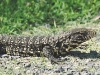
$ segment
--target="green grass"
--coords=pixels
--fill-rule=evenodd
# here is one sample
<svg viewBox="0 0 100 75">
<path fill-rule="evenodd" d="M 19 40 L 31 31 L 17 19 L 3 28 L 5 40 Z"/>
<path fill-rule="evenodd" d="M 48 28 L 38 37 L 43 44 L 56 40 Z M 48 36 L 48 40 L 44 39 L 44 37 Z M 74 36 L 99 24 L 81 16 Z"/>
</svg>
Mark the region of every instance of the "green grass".
<svg viewBox="0 0 100 75">
<path fill-rule="evenodd" d="M 91 28 L 95 30 L 99 33 L 100 32 L 100 28 L 99 28 L 100 23 L 95 22 L 95 23 L 91 20 L 95 15 L 100 13 L 100 1 L 98 0 L 11 0 L 0 0 L 0 33 L 4 33 L 16 35 L 23 35 L 27 36 L 32 35 L 39 35 L 37 36 L 44 35 L 54 35 L 59 34 L 65 31 L 67 31 L 71 29 L 84 27 L 87 28 Z M 86 50 L 82 51 L 88 53 L 89 53 L 89 51 L 93 50 L 99 53 L 100 53 L 100 51 L 99 42 L 94 42 L 88 41 L 89 46 L 88 46 Z M 49 61 L 44 59 L 39 58 L 35 59 L 36 58 L 31 58 L 30 61 L 31 63 L 35 63 L 39 62 L 43 63 L 43 67 L 49 67 L 51 68 L 55 66 L 50 64 L 50 60 L 49 62 L 46 61 Z M 8 73 L 8 75 L 12 75 L 10 74 L 13 73 L 14 70 L 8 69 L 6 69 L 6 73 Z M 5 69 L 4 68 L 0 68 L 0 74 L 2 75 L 5 73 Z M 15 66 L 17 61 L 14 60 L 13 59 Z M 21 69 L 22 73 L 24 69 L 22 67 Z M 10 67 L 12 66 L 8 64 L 8 67 Z M 49 26 L 47 27 L 46 25 L 48 24 Z M 79 70 L 81 68 L 80 66 Z"/>
<path fill-rule="evenodd" d="M 49 24 L 54 30 L 54 28 L 59 26 L 63 27 L 68 24 L 68 22 L 78 21 L 79 23 L 83 24 L 90 21 L 93 16 L 100 13 L 100 1 L 98 0 L 66 0 L 68 1 L 64 0 L 20 0 L 22 1 L 16 0 L 12 0 L 14 1 L 8 0 L 0 0 L 0 33 L 15 34 L 20 34 L 24 31 L 36 29 L 33 27 L 44 26 L 47 24 Z"/>
</svg>

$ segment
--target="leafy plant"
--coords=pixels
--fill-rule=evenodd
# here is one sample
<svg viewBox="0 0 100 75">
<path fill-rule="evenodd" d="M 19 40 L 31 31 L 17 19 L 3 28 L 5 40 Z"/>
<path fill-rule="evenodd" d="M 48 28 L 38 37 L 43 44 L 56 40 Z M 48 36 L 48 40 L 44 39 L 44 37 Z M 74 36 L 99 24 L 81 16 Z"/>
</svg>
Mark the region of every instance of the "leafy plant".
<svg viewBox="0 0 100 75">
<path fill-rule="evenodd" d="M 56 23 L 56 25 L 63 25 L 67 23 L 69 21 L 77 21 L 77 19 L 80 19 L 80 22 L 84 21 L 81 19 L 84 19 L 88 21 L 89 20 L 95 15 L 99 13 L 100 13 L 100 1 L 98 0 L 12 0 L 14 1 L 10 0 L 0 0 L 0 33 L 8 33 L 12 34 L 19 33 L 17 34 L 21 33 L 21 31 L 25 30 L 30 28 L 30 26 L 37 27 L 35 26 L 40 26 L 46 24 L 51 24 L 49 25 L 54 26 L 54 23 Z M 88 15 L 90 16 L 87 16 Z"/>
</svg>

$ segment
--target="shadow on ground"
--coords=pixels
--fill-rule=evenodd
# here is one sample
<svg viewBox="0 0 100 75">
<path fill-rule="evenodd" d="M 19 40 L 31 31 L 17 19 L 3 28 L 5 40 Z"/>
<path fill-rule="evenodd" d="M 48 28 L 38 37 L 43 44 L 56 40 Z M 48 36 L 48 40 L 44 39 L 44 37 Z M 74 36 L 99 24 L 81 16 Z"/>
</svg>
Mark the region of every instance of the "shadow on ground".
<svg viewBox="0 0 100 75">
<path fill-rule="evenodd" d="M 63 57 L 70 56 L 75 57 L 79 57 L 81 59 L 87 58 L 85 59 L 91 58 L 95 58 L 93 59 L 98 58 L 100 58 L 100 53 L 98 53 L 95 51 L 90 51 L 90 53 L 82 53 L 79 51 L 70 51 L 66 54 L 64 55 L 60 55 Z M 0 53 L 0 57 L 2 57 L 2 55 L 6 54 L 4 53 Z M 38 57 L 40 57 L 39 55 Z M 34 57 L 34 56 L 33 55 L 33 57 Z"/>
<path fill-rule="evenodd" d="M 80 59 L 89 58 L 100 58 L 100 53 L 98 53 L 95 51 L 90 51 L 90 53 L 82 53 L 79 51 L 71 51 L 69 52 L 65 55 L 63 56 L 68 56 L 69 55 L 75 57 L 79 57 Z"/>
</svg>

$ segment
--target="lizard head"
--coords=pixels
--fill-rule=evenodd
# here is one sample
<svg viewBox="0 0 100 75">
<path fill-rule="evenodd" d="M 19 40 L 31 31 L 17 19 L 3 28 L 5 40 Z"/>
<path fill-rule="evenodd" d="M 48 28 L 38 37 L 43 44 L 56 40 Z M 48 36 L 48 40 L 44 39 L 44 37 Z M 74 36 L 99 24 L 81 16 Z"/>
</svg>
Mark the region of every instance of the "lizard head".
<svg viewBox="0 0 100 75">
<path fill-rule="evenodd" d="M 79 28 L 71 30 L 66 33 L 66 39 L 67 40 L 63 41 L 62 46 L 64 49 L 65 51 L 66 49 L 66 53 L 67 52 L 72 49 L 77 47 L 82 43 L 87 41 L 96 36 L 96 31 L 95 31 L 91 29 L 82 28 Z"/>
</svg>

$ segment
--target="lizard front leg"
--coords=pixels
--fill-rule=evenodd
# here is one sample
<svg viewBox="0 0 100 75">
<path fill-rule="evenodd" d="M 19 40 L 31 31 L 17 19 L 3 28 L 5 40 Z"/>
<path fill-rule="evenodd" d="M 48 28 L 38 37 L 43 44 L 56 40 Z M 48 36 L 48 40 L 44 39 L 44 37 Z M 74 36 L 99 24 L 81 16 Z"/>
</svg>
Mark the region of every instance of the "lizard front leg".
<svg viewBox="0 0 100 75">
<path fill-rule="evenodd" d="M 58 59 L 60 58 L 55 58 L 53 55 L 52 51 L 52 47 L 48 46 L 44 46 L 43 51 L 44 55 L 52 62 L 50 63 L 57 63 L 57 64 L 63 61 L 64 60 Z"/>
</svg>

